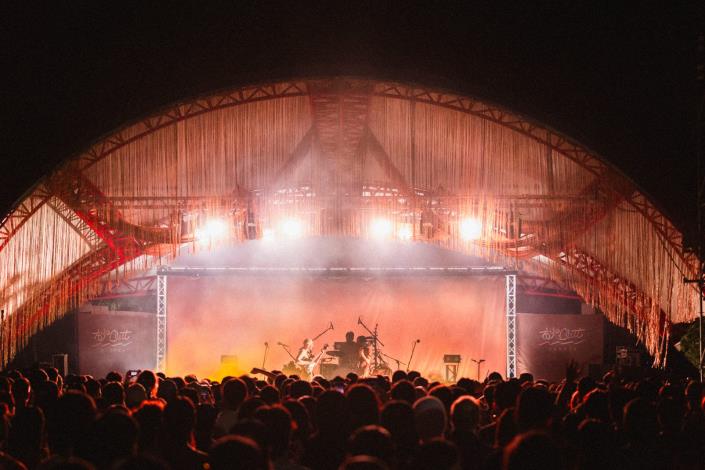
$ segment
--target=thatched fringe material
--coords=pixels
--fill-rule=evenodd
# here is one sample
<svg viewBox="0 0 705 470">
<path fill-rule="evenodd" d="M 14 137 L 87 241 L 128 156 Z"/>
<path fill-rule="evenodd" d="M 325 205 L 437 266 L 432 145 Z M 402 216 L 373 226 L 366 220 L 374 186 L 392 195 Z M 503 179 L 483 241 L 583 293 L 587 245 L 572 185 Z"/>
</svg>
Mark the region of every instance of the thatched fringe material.
<svg viewBox="0 0 705 470">
<path fill-rule="evenodd" d="M 368 117 L 369 133 L 382 148 L 368 145 L 344 168 L 333 168 L 312 137 L 310 145 L 296 147 L 312 131 L 311 105 L 306 95 L 259 102 L 216 110 L 172 123 L 115 150 L 83 170 L 83 175 L 107 197 L 109 220 L 120 220 L 126 236 L 158 234 L 145 252 L 109 272 L 95 271 L 96 264 L 83 264 L 105 246 L 81 235 L 60 212 L 47 204 L 39 209 L 0 252 L 0 307 L 8 313 L 2 328 L 1 364 L 5 364 L 37 331 L 99 292 L 105 277 L 121 278 L 167 262 L 175 256 L 184 227 L 210 216 L 225 217 L 232 221 L 228 239 L 206 244 L 190 242 L 190 250 L 211 249 L 215 244 L 242 242 L 252 235 L 249 214 L 255 214 L 258 234 L 293 215 L 304 221 L 306 235 L 370 237 L 369 227 L 377 216 L 392 220 L 394 234 L 403 228 L 412 238 L 544 274 L 576 290 L 587 302 L 599 307 L 612 321 L 633 331 L 655 357 L 657 365 L 663 365 L 670 323 L 692 320 L 698 310 L 696 289 L 682 283 L 682 277 L 693 275 L 695 265 L 678 251 L 643 213 L 636 211 L 623 187 L 610 189 L 615 178 L 601 178 L 557 150 L 526 135 L 477 116 L 412 100 L 372 97 Z M 465 216 L 482 221 L 482 238 L 478 241 L 462 240 L 458 225 Z M 366 188 L 359 193 L 325 194 L 321 190 L 332 178 Z M 130 127 L 121 133 L 130 137 Z"/>
</svg>

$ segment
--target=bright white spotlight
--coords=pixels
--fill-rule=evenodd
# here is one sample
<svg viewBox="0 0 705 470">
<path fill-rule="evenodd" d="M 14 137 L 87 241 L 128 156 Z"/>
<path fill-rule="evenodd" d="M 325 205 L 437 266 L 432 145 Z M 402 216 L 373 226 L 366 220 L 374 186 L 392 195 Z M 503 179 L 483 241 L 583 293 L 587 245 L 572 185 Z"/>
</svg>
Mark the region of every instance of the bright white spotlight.
<svg viewBox="0 0 705 470">
<path fill-rule="evenodd" d="M 412 225 L 407 223 L 408 224 L 402 224 L 399 228 L 397 232 L 397 238 L 403 241 L 408 241 L 412 239 L 413 235 L 413 230 Z"/>
<path fill-rule="evenodd" d="M 290 239 L 294 239 L 302 237 L 304 233 L 304 226 L 302 221 L 298 219 L 292 218 L 288 218 L 281 221 L 279 225 L 279 232 L 285 237 Z"/>
<path fill-rule="evenodd" d="M 226 239 L 228 235 L 228 225 L 226 221 L 222 219 L 209 219 L 203 226 L 196 228 L 194 234 L 197 241 L 213 241 Z"/>
<path fill-rule="evenodd" d="M 370 228 L 370 232 L 373 238 L 378 239 L 385 239 L 389 238 L 392 234 L 393 230 L 393 225 L 391 221 L 387 219 L 381 218 L 377 218 L 372 221 Z"/>
<path fill-rule="evenodd" d="M 262 238 L 261 236 L 262 241 L 266 242 L 270 242 L 274 241 L 275 237 L 275 235 L 274 230 L 268 228 L 264 228 L 262 232 Z"/>
<path fill-rule="evenodd" d="M 459 228 L 460 234 L 461 239 L 465 241 L 475 240 L 480 238 L 482 234 L 482 224 L 479 220 L 472 218 L 466 218 L 461 220 Z"/>
</svg>

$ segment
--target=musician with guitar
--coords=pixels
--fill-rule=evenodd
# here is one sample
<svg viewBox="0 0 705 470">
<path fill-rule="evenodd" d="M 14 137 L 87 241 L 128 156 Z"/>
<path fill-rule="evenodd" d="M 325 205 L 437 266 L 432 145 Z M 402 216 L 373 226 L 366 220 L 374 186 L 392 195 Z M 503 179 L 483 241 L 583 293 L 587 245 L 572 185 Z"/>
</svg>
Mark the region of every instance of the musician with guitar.
<svg viewBox="0 0 705 470">
<path fill-rule="evenodd" d="M 313 347 L 314 343 L 312 339 L 308 338 L 304 340 L 303 345 L 299 350 L 295 360 L 296 365 L 302 369 L 310 378 L 313 374 L 314 369 L 322 358 L 325 352 L 328 348 L 328 344 L 324 345 L 320 353 L 315 357 L 313 353 Z"/>
</svg>

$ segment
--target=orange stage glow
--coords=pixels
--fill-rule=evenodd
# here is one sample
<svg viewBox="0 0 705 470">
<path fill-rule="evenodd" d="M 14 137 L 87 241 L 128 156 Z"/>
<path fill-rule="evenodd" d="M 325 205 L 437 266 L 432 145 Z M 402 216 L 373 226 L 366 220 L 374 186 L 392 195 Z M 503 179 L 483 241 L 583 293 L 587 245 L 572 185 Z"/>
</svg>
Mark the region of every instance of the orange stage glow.
<svg viewBox="0 0 705 470">
<path fill-rule="evenodd" d="M 356 324 L 359 315 L 372 329 L 377 322 L 385 353 L 407 363 L 413 341 L 420 339 L 411 367 L 435 379 L 443 379 L 443 354 L 460 354 L 463 358 L 459 371 L 461 376 L 476 377 L 476 367 L 469 359 L 484 358 L 481 380 L 489 370 L 505 371 L 505 353 L 504 277 L 463 276 L 384 276 L 367 278 L 359 277 L 307 276 L 288 275 L 189 277 L 173 276 L 169 278 L 168 298 L 169 332 L 167 374 L 192 374 L 220 379 L 222 375 L 246 373 L 253 367 L 261 367 L 265 341 L 270 345 L 266 368 L 279 369 L 291 359 L 277 343 L 289 344 L 292 354 L 296 353 L 304 338 L 315 336 L 333 322 L 335 329 L 324 334 L 314 345 L 317 352 L 325 342 L 344 341 L 345 332 L 351 330 L 357 335 L 367 334 Z M 234 361 L 221 367 L 221 355 L 235 356 Z M 396 364 L 390 360 L 391 369 L 396 369 Z"/>
</svg>

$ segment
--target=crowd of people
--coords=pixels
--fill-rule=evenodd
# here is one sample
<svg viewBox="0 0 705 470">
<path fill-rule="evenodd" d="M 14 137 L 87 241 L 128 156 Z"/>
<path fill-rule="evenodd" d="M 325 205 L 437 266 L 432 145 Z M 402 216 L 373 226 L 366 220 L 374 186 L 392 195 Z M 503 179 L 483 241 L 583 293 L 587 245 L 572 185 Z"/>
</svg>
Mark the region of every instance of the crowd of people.
<svg viewBox="0 0 705 470">
<path fill-rule="evenodd" d="M 227 377 L 218 382 L 192 376 L 169 377 L 146 370 L 129 379 L 114 371 L 103 378 L 73 375 L 62 376 L 51 367 L 7 371 L 0 375 L 0 411 L 2 415 L 0 466 L 10 469 L 273 469 L 277 470 L 374 469 L 693 469 L 705 466 L 705 420 L 702 383 L 653 379 L 627 381 L 610 372 L 601 380 L 580 376 L 572 363 L 561 383 L 548 383 L 526 374 L 507 380 L 495 372 L 483 383 L 464 378 L 453 384 L 432 383 L 416 372 L 396 371 L 392 376 L 360 378 L 354 374 L 329 380 L 316 376 L 311 381 L 275 373 L 266 378 L 249 376 Z"/>
</svg>

